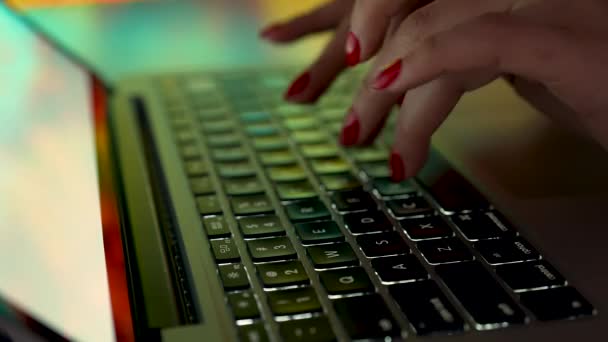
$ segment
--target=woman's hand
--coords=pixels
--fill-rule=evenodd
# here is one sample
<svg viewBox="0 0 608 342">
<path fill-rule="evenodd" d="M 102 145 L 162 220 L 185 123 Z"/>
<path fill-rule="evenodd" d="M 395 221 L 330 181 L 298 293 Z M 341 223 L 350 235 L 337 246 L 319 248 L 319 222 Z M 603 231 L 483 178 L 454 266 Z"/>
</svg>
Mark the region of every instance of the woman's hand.
<svg viewBox="0 0 608 342">
<path fill-rule="evenodd" d="M 603 94 L 608 78 L 608 69 L 604 65 L 608 57 L 608 3 L 601 0 L 437 0 L 427 3 L 410 0 L 358 0 L 354 3 L 342 0 L 336 1 L 308 15 L 308 20 L 300 18 L 275 29 L 267 38 L 286 41 L 313 31 L 305 28 L 311 26 L 315 16 L 324 16 L 324 25 L 315 26 L 317 31 L 337 26 L 336 35 L 318 61 L 310 68 L 304 82 L 301 76 L 287 92 L 287 99 L 297 102 L 314 101 L 346 65 L 366 60 L 376 55 L 374 65 L 360 90 L 346 119 L 341 138 L 343 145 L 354 145 L 370 141 L 382 126 L 391 106 L 405 93 L 397 124 L 394 144 L 390 162 L 394 180 L 402 180 L 415 175 L 425 162 L 431 137 L 465 92 L 476 89 L 502 76 L 506 77 L 524 97 L 534 105 L 590 136 L 608 150 L 608 97 Z M 295 32 L 299 34 L 289 36 L 286 32 Z"/>
</svg>

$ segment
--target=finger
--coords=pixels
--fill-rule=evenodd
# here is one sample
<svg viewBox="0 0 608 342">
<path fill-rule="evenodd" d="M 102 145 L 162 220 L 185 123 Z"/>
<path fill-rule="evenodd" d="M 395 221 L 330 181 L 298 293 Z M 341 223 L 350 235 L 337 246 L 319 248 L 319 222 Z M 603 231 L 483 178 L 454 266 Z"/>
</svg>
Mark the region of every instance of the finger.
<svg viewBox="0 0 608 342">
<path fill-rule="evenodd" d="M 344 18 L 342 22 L 336 31 L 334 36 L 314 63 L 291 83 L 284 95 L 285 100 L 298 103 L 308 103 L 313 102 L 325 91 L 340 72 L 346 67 L 345 60 L 345 53 L 343 48 L 348 30 L 348 18 Z"/>
<path fill-rule="evenodd" d="M 262 38 L 276 42 L 289 42 L 300 38 L 307 35 L 336 28 L 344 17 L 348 14 L 352 6 L 352 1 L 342 0 L 337 0 L 315 9 L 310 12 L 292 19 L 286 22 L 272 24 L 261 30 L 260 35 Z"/>
</svg>

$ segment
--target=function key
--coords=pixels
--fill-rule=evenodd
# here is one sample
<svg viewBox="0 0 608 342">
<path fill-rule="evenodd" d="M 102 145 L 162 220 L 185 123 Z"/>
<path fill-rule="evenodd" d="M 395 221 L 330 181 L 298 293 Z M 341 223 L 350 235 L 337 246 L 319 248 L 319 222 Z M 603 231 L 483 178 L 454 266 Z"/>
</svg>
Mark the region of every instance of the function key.
<svg viewBox="0 0 608 342">
<path fill-rule="evenodd" d="M 414 255 L 410 254 L 408 255 L 403 255 L 379 258 L 372 260 L 372 264 L 377 274 L 383 282 L 406 282 L 427 279 L 428 275 L 426 271 L 418 260 Z"/>
<path fill-rule="evenodd" d="M 273 291 L 268 293 L 268 299 L 271 310 L 275 315 L 292 315 L 304 313 L 321 311 L 321 305 L 318 300 L 318 298 L 313 288 L 308 287 L 278 291 Z"/>
<path fill-rule="evenodd" d="M 448 237 L 453 235 L 453 232 L 446 222 L 440 216 L 432 216 L 430 217 L 420 218 L 404 219 L 399 221 L 401 226 L 412 240 L 419 240 L 439 238 Z"/>
<path fill-rule="evenodd" d="M 342 241 L 344 238 L 337 224 L 332 221 L 314 221 L 316 222 L 299 223 L 295 225 L 295 229 L 303 244 L 316 244 L 321 243 Z"/>
<path fill-rule="evenodd" d="M 309 199 L 290 204 L 285 207 L 287 212 L 287 214 L 291 221 L 308 221 L 325 219 L 330 217 L 330 213 L 324 203 L 317 199 Z"/>
<path fill-rule="evenodd" d="M 323 175 L 319 176 L 320 181 L 324 188 L 328 191 L 336 191 L 353 189 L 358 188 L 362 186 L 359 180 L 349 173 L 345 173 L 341 174 Z"/>
<path fill-rule="evenodd" d="M 275 182 L 279 182 L 298 181 L 306 179 L 306 172 L 300 165 L 295 164 L 293 165 L 277 166 L 268 168 L 268 173 L 271 180 Z"/>
<path fill-rule="evenodd" d="M 220 216 L 215 216 L 213 217 L 207 217 L 203 219 L 203 224 L 208 237 L 211 238 L 227 237 L 231 235 L 229 227 L 224 217 Z"/>
<path fill-rule="evenodd" d="M 566 285 L 565 279 L 550 265 L 544 261 L 539 262 L 527 262 L 503 265 L 496 267 L 496 272 L 514 291 L 518 292 L 535 289 Z"/>
<path fill-rule="evenodd" d="M 393 232 L 363 235 L 357 237 L 357 242 L 367 257 L 375 257 L 393 255 L 402 254 L 406 254 L 411 251 L 401 236 L 397 232 L 391 231 Z"/>
<path fill-rule="evenodd" d="M 360 267 L 350 267 L 341 269 L 324 271 L 318 273 L 322 284 L 323 284 L 327 291 L 331 295 L 336 295 L 361 292 L 373 292 L 374 288 L 373 285 L 364 269 Z"/>
<path fill-rule="evenodd" d="M 210 177 L 204 176 L 196 177 L 190 179 L 190 186 L 194 194 L 197 195 L 213 194 L 215 191 L 212 183 Z"/>
<path fill-rule="evenodd" d="M 282 201 L 290 201 L 307 199 L 312 198 L 317 196 L 317 193 L 311 183 L 307 180 L 301 180 L 303 181 L 287 182 L 281 182 L 276 184 L 276 190 L 279 197 Z"/>
<path fill-rule="evenodd" d="M 247 274 L 243 265 L 239 263 L 240 264 L 219 265 L 219 271 L 220 277 L 226 290 L 237 290 L 249 288 L 249 283 L 248 279 Z"/>
<path fill-rule="evenodd" d="M 196 201 L 199 212 L 202 215 L 209 215 L 218 214 L 222 213 L 222 211 L 219 201 L 218 197 L 214 195 L 206 195 L 202 196 L 197 196 Z"/>
<path fill-rule="evenodd" d="M 254 296 L 251 291 L 244 291 L 246 292 L 231 293 L 227 295 L 229 305 L 232 308 L 235 319 L 251 319 L 259 317 L 260 313 Z"/>
<path fill-rule="evenodd" d="M 457 214 L 450 216 L 451 219 L 465 236 L 470 241 L 499 238 L 503 237 L 514 236 L 516 233 L 502 216 L 496 212 L 492 211 L 485 212 L 474 212 Z"/>
<path fill-rule="evenodd" d="M 255 176 L 256 172 L 254 166 L 248 161 L 242 161 L 240 162 L 226 162 L 218 163 L 218 172 L 222 178 L 231 178 L 248 177 Z"/>
<path fill-rule="evenodd" d="M 264 166 L 276 166 L 292 164 L 296 162 L 296 159 L 294 155 L 290 150 L 286 149 L 281 150 L 273 151 L 259 153 L 260 160 Z"/>
<path fill-rule="evenodd" d="M 268 236 L 279 235 L 284 235 L 285 231 L 278 217 L 274 215 L 267 215 L 263 216 L 258 216 L 242 218 L 237 222 L 239 222 L 239 226 L 243 234 L 247 238 Z"/>
<path fill-rule="evenodd" d="M 323 316 L 317 317 L 295 320 L 291 320 L 279 323 L 279 330 L 284 342 L 299 342 L 304 341 L 327 342 L 332 342 L 336 340 L 335 334 L 334 334 L 327 318 Z"/>
<path fill-rule="evenodd" d="M 398 183 L 392 182 L 391 178 L 378 178 L 373 180 L 373 185 L 376 190 L 380 196 L 384 198 L 391 197 L 399 196 L 410 195 L 417 193 L 417 189 L 412 181 L 408 180 Z"/>
<path fill-rule="evenodd" d="M 378 178 L 388 178 L 391 176 L 391 172 L 387 162 L 383 161 L 381 162 L 363 163 L 359 165 L 361 169 L 368 177 L 373 179 Z"/>
<path fill-rule="evenodd" d="M 237 261 L 240 259 L 240 255 L 236 246 L 234 242 L 231 238 L 224 238 L 226 239 L 214 240 L 211 241 L 211 247 L 215 258 L 217 262 L 226 262 Z"/>
<path fill-rule="evenodd" d="M 263 322 L 253 324 L 240 326 L 238 328 L 239 339 L 244 342 L 269 342 L 270 340 L 264 326 Z"/>
<path fill-rule="evenodd" d="M 268 261 L 280 259 L 289 259 L 296 256 L 296 252 L 290 240 L 286 237 L 277 237 L 273 238 L 267 238 L 248 241 L 248 247 L 254 261 Z"/>
<path fill-rule="evenodd" d="M 438 239 L 418 242 L 417 246 L 420 251 L 429 264 L 437 264 L 457 262 L 468 261 L 473 260 L 473 255 L 461 241 L 455 238 L 449 238 L 445 239 Z"/>
<path fill-rule="evenodd" d="M 267 263 L 258 265 L 258 271 L 265 287 L 276 287 L 294 285 L 309 283 L 309 279 L 300 261 L 294 261 L 290 261 L 273 263 Z"/>
<path fill-rule="evenodd" d="M 340 157 L 335 157 L 333 158 L 319 159 L 315 159 L 311 161 L 311 166 L 314 172 L 319 175 L 342 173 L 348 172 L 352 168 L 345 160 Z"/>
<path fill-rule="evenodd" d="M 273 212 L 274 210 L 273 206 L 269 198 L 265 194 L 253 195 L 234 197 L 230 199 L 235 215 L 245 215 L 260 214 L 264 213 Z"/>
<path fill-rule="evenodd" d="M 334 306 L 337 316 L 340 317 L 348 335 L 353 339 L 381 339 L 387 337 L 394 337 L 400 334 L 399 328 L 383 300 L 378 294 L 343 298 L 334 301 Z"/>
<path fill-rule="evenodd" d="M 355 190 L 339 191 L 333 193 L 331 197 L 335 208 L 340 212 L 349 212 L 367 210 L 375 210 L 378 206 L 370 195 L 370 194 L 360 189 Z"/>
<path fill-rule="evenodd" d="M 215 148 L 211 149 L 211 153 L 214 160 L 221 162 L 233 162 L 246 161 L 248 158 L 247 152 L 241 147 L 224 147 L 222 148 Z"/>
<path fill-rule="evenodd" d="M 185 162 L 185 169 L 188 176 L 202 176 L 207 174 L 208 172 L 208 168 L 206 164 L 202 161 L 200 160 L 191 160 Z"/>
<path fill-rule="evenodd" d="M 392 224 L 383 212 L 377 211 L 366 211 L 368 212 L 356 213 L 351 213 L 344 215 L 344 223 L 349 231 L 354 234 L 365 234 L 378 232 L 391 231 L 394 229 Z"/>
<path fill-rule="evenodd" d="M 326 245 L 312 246 L 307 248 L 307 251 L 315 267 L 320 269 L 325 268 L 330 268 L 344 266 L 355 265 L 359 263 L 356 255 L 348 243 L 344 242 Z"/>
<path fill-rule="evenodd" d="M 413 196 L 407 198 L 391 200 L 388 201 L 387 204 L 392 214 L 397 218 L 411 217 L 428 215 L 433 213 L 434 209 L 430 205 L 423 197 L 417 196 Z"/>
<path fill-rule="evenodd" d="M 226 179 L 223 183 L 227 194 L 231 196 L 248 195 L 256 194 L 264 192 L 264 186 L 257 177 L 241 177 L 243 178 Z"/>
<path fill-rule="evenodd" d="M 527 242 L 521 238 L 510 239 L 510 238 L 503 239 L 479 241 L 474 246 L 488 263 L 493 265 L 507 263 L 516 262 L 537 260 L 540 256 L 536 250 Z"/>
<path fill-rule="evenodd" d="M 464 331 L 464 322 L 453 306 L 432 279 L 424 281 L 390 286 L 389 290 L 397 303 L 403 311 L 412 325 L 415 329 L 418 335 L 428 335 L 439 332 L 443 333 Z"/>
<path fill-rule="evenodd" d="M 552 289 L 526 292 L 521 294 L 520 298 L 523 304 L 541 321 L 577 318 L 577 317 L 593 315 L 595 310 L 591 304 L 576 290 L 570 287 L 563 287 Z"/>
</svg>

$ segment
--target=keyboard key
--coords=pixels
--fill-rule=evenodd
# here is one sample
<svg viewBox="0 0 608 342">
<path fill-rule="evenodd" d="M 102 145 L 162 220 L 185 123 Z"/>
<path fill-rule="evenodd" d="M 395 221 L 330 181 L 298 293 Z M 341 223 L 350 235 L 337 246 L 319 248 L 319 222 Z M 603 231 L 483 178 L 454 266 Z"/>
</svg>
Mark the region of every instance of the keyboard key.
<svg viewBox="0 0 608 342">
<path fill-rule="evenodd" d="M 417 246 L 421 253 L 430 264 L 437 264 L 467 261 L 473 260 L 473 255 L 461 241 L 456 238 L 449 238 L 445 239 L 438 239 L 418 242 Z"/>
<path fill-rule="evenodd" d="M 299 223 L 295 225 L 295 229 L 303 244 L 312 244 L 321 243 L 342 241 L 344 238 L 337 224 L 332 221 L 314 221 L 316 222 Z"/>
<path fill-rule="evenodd" d="M 306 144 L 300 145 L 302 153 L 306 158 L 310 159 L 314 159 L 336 157 L 338 154 L 338 150 L 334 144 L 324 143 L 319 144 Z"/>
<path fill-rule="evenodd" d="M 287 142 L 285 137 L 280 136 L 276 136 L 272 136 L 260 137 L 253 139 L 254 147 L 257 151 L 272 151 L 281 150 L 287 148 L 288 146 Z"/>
<path fill-rule="evenodd" d="M 231 120 L 205 120 L 201 122 L 203 130 L 206 134 L 226 133 L 230 133 L 234 131 L 235 127 L 235 123 Z"/>
<path fill-rule="evenodd" d="M 330 217 L 330 214 L 325 204 L 318 199 L 309 199 L 290 204 L 285 207 L 287 212 L 287 214 L 291 221 L 309 221 L 325 219 Z"/>
<path fill-rule="evenodd" d="M 244 177 L 242 178 L 226 179 L 223 183 L 225 187 L 227 194 L 231 196 L 247 195 L 258 194 L 264 192 L 264 186 L 257 177 Z"/>
<path fill-rule="evenodd" d="M 320 311 L 321 307 L 314 289 L 310 287 L 305 287 L 296 289 L 268 292 L 268 299 L 271 310 L 275 315 L 293 315 L 303 313 Z"/>
<path fill-rule="evenodd" d="M 289 201 L 306 199 L 316 197 L 317 193 L 310 182 L 306 180 L 301 181 L 291 182 L 282 182 L 276 184 L 276 190 L 279 196 L 282 201 Z"/>
<path fill-rule="evenodd" d="M 202 161 L 200 160 L 191 160 L 185 162 L 185 168 L 187 175 L 191 177 L 194 176 L 199 176 L 206 175 L 208 172 L 208 168 L 206 164 Z"/>
<path fill-rule="evenodd" d="M 248 111 L 240 113 L 239 114 L 239 119 L 245 123 L 256 123 L 269 121 L 271 119 L 271 115 L 267 112 L 263 111 Z"/>
<path fill-rule="evenodd" d="M 391 172 L 387 162 L 385 161 L 380 161 L 382 162 L 363 163 L 359 165 L 361 169 L 368 177 L 372 179 L 379 178 L 388 178 L 391 176 Z M 395 183 L 398 184 L 400 183 Z"/>
<path fill-rule="evenodd" d="M 201 154 L 199 149 L 198 146 L 194 145 L 184 145 L 180 147 L 180 154 L 185 161 L 200 159 Z"/>
<path fill-rule="evenodd" d="M 296 256 L 296 252 L 288 237 L 275 237 L 273 238 L 269 238 L 247 241 L 248 245 L 253 261 L 267 261 L 281 259 L 290 259 Z"/>
<path fill-rule="evenodd" d="M 193 143 L 196 139 L 196 134 L 191 130 L 181 130 L 175 134 L 176 139 L 179 144 L 186 144 Z"/>
<path fill-rule="evenodd" d="M 348 243 L 344 242 L 332 244 L 308 247 L 307 251 L 315 267 L 320 269 L 325 268 L 330 268 L 343 266 L 356 265 L 359 263 L 356 255 Z"/>
<path fill-rule="evenodd" d="M 222 211 L 218 198 L 214 195 L 207 195 L 203 196 L 197 196 L 196 199 L 198 210 L 201 215 L 207 215 L 220 214 Z"/>
<path fill-rule="evenodd" d="M 553 289 L 525 292 L 520 295 L 521 302 L 525 306 L 541 321 L 567 319 L 577 318 L 576 317 L 593 315 L 595 310 L 591 304 L 576 290 L 570 287 L 562 287 Z"/>
<path fill-rule="evenodd" d="M 194 194 L 197 195 L 213 194 L 215 191 L 212 183 L 210 177 L 204 176 L 200 177 L 191 178 L 190 181 L 190 186 Z"/>
<path fill-rule="evenodd" d="M 249 217 L 243 218 L 239 220 L 239 226 L 245 238 L 260 237 L 278 235 L 285 235 L 285 230 L 278 217 L 274 215 L 266 215 L 264 216 L 259 216 Z"/>
<path fill-rule="evenodd" d="M 213 217 L 207 217 L 203 219 L 203 224 L 208 237 L 211 238 L 227 237 L 231 235 L 231 233 L 227 223 L 224 218 L 225 217 L 219 216 L 215 216 Z"/>
<path fill-rule="evenodd" d="M 482 255 L 486 262 L 493 265 L 506 263 L 535 260 L 539 259 L 539 254 L 531 245 L 521 238 L 512 239 L 508 238 L 506 239 L 502 239 L 481 241 L 477 242 L 474 246 Z"/>
<path fill-rule="evenodd" d="M 253 293 L 249 291 L 244 291 L 246 292 L 232 293 L 228 294 L 227 296 L 229 304 L 232 308 L 235 319 L 251 319 L 259 317 L 260 313 Z"/>
<path fill-rule="evenodd" d="M 360 190 L 354 190 L 340 191 L 333 193 L 331 197 L 335 207 L 338 211 L 343 212 L 349 212 L 367 210 L 375 210 L 377 207 L 377 205 L 370 195 L 366 191 Z"/>
<path fill-rule="evenodd" d="M 379 211 L 367 211 L 369 212 L 357 213 L 352 213 L 344 215 L 344 221 L 347 228 L 352 234 L 365 234 L 378 232 L 391 231 L 393 230 L 393 226 L 384 213 Z"/>
<path fill-rule="evenodd" d="M 318 273 L 322 284 L 323 284 L 327 291 L 331 295 L 335 295 L 360 292 L 373 292 L 374 288 L 373 285 L 364 269 L 360 267 L 351 267 L 342 269 L 323 271 Z"/>
<path fill-rule="evenodd" d="M 319 177 L 320 181 L 324 188 L 328 191 L 336 191 L 353 189 L 358 188 L 362 186 L 359 180 L 352 175 L 347 173 L 342 174 L 328 175 L 323 175 Z"/>
<path fill-rule="evenodd" d="M 343 298 L 334 301 L 334 306 L 336 313 L 341 319 L 348 335 L 353 339 L 381 339 L 385 337 L 392 337 L 399 336 L 399 328 L 383 300 L 378 294 Z"/>
<path fill-rule="evenodd" d="M 393 232 L 363 235 L 357 237 L 357 242 L 364 253 L 368 257 L 388 256 L 389 255 L 406 254 L 411 251 L 403 239 L 398 233 L 393 231 Z"/>
<path fill-rule="evenodd" d="M 296 164 L 293 165 L 279 166 L 268 168 L 268 173 L 271 180 L 275 182 L 279 182 L 298 181 L 307 179 L 305 170 L 300 166 Z"/>
<path fill-rule="evenodd" d="M 430 205 L 423 197 L 415 196 L 406 198 L 391 200 L 387 201 L 387 204 L 392 214 L 397 218 L 411 217 L 422 216 L 428 215 L 433 213 L 434 209 Z"/>
<path fill-rule="evenodd" d="M 551 265 L 544 261 L 538 262 L 528 262 L 503 265 L 496 267 L 497 274 L 516 292 L 534 289 L 565 285 L 566 281 Z"/>
<path fill-rule="evenodd" d="M 267 152 L 261 152 L 259 155 L 261 161 L 263 165 L 268 166 L 276 166 L 292 164 L 296 162 L 296 159 L 292 152 L 286 149 L 282 150 Z"/>
<path fill-rule="evenodd" d="M 245 161 L 241 162 L 230 162 L 218 163 L 218 172 L 222 178 L 228 178 L 249 177 L 257 175 L 255 169 L 249 161 Z"/>
<path fill-rule="evenodd" d="M 452 236 L 453 232 L 446 222 L 440 216 L 433 216 L 429 217 L 399 220 L 400 224 L 407 234 L 412 240 L 419 240 L 439 238 Z"/>
<path fill-rule="evenodd" d="M 234 197 L 230 199 L 234 213 L 237 215 L 245 215 L 260 214 L 274 211 L 273 205 L 265 194 L 259 195 L 254 195 Z"/>
<path fill-rule="evenodd" d="M 240 147 L 231 147 L 215 148 L 211 149 L 211 153 L 214 160 L 221 162 L 235 162 L 244 161 L 248 159 L 247 153 L 244 148 Z"/>
<path fill-rule="evenodd" d="M 214 240 L 210 240 L 212 250 L 215 258 L 217 262 L 226 262 L 237 261 L 240 259 L 240 255 L 236 246 L 234 242 L 231 238 L 224 238 L 226 239 Z"/>
<path fill-rule="evenodd" d="M 463 263 L 459 263 L 436 266 L 435 270 L 448 287 L 477 323 L 482 325 L 489 324 L 523 323 L 525 319 L 525 315 L 517 305 L 484 268 L 479 264 L 475 262 L 467 262 Z"/>
<path fill-rule="evenodd" d="M 300 342 L 304 341 L 327 342 L 332 342 L 336 340 L 335 334 L 334 334 L 327 318 L 325 317 L 315 317 L 311 318 L 295 320 L 291 320 L 279 323 L 279 330 L 284 342 Z"/>
<path fill-rule="evenodd" d="M 314 172 L 319 175 L 325 175 L 330 174 L 343 173 L 348 172 L 351 168 L 349 164 L 343 159 L 339 157 L 335 158 L 317 159 L 311 161 L 311 166 Z"/>
<path fill-rule="evenodd" d="M 309 283 L 309 279 L 300 261 L 294 261 L 261 264 L 257 266 L 260 276 L 265 287 L 276 287 Z"/>
<path fill-rule="evenodd" d="M 463 331 L 464 327 L 464 321 L 436 284 L 432 280 L 403 284 L 393 285 L 388 289 L 407 317 L 418 335 L 427 335 L 440 332 L 443 333 L 449 333 Z"/>
<path fill-rule="evenodd" d="M 427 279 L 428 275 L 426 271 L 414 255 L 408 254 L 410 255 L 403 255 L 379 258 L 372 260 L 372 266 L 383 282 L 406 282 Z"/>
<path fill-rule="evenodd" d="M 206 135 L 207 140 L 207 144 L 212 148 L 217 148 L 236 147 L 242 144 L 241 138 L 237 135 L 232 133 L 223 133 L 219 134 L 210 134 Z"/>
<path fill-rule="evenodd" d="M 299 144 L 316 144 L 324 142 L 328 139 L 326 133 L 321 130 L 317 129 L 308 130 L 299 130 L 291 132 L 290 138 L 294 141 Z"/>
<path fill-rule="evenodd" d="M 300 116 L 298 117 L 293 117 L 285 119 L 283 122 L 286 128 L 291 131 L 304 130 L 318 129 L 318 123 L 317 119 L 313 116 Z"/>
<path fill-rule="evenodd" d="M 357 162 L 364 163 L 385 161 L 387 160 L 388 154 L 386 150 L 382 148 L 375 146 L 371 146 L 367 147 L 351 148 L 348 151 L 353 157 Z"/>
<path fill-rule="evenodd" d="M 470 241 L 499 238 L 513 236 L 516 234 L 504 218 L 496 212 L 489 211 L 485 212 L 477 212 L 457 214 L 450 217 L 451 219 L 465 236 Z"/>
<path fill-rule="evenodd" d="M 218 266 L 220 277 L 222 280 L 225 289 L 229 291 L 233 290 L 237 290 L 249 288 L 249 283 L 247 275 L 245 269 L 242 264 L 237 264 L 222 265 Z"/>
<path fill-rule="evenodd" d="M 413 183 L 409 180 L 398 183 L 392 182 L 391 178 L 378 178 L 373 181 L 373 185 L 381 197 L 385 198 L 390 197 L 408 195 L 416 194 L 417 190 Z"/>
<path fill-rule="evenodd" d="M 244 342 L 268 342 L 270 341 L 263 322 L 258 322 L 260 323 L 256 323 L 249 325 L 238 326 L 239 339 Z"/>
<path fill-rule="evenodd" d="M 259 124 L 246 125 L 245 129 L 248 135 L 252 137 L 258 137 L 271 136 L 279 134 L 279 129 L 274 124 L 270 123 L 263 123 Z"/>
</svg>

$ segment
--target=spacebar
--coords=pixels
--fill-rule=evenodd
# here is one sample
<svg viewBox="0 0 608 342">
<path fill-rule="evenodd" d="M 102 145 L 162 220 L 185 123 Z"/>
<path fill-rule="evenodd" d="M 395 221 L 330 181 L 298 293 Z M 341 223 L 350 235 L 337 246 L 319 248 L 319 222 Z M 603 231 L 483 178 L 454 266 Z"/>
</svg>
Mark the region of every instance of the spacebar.
<svg viewBox="0 0 608 342">
<path fill-rule="evenodd" d="M 465 308 L 478 325 L 502 325 L 520 323 L 525 322 L 525 315 L 518 306 L 505 291 L 480 264 L 473 262 L 441 265 L 436 267 L 436 272 L 455 296 Z"/>
</svg>

